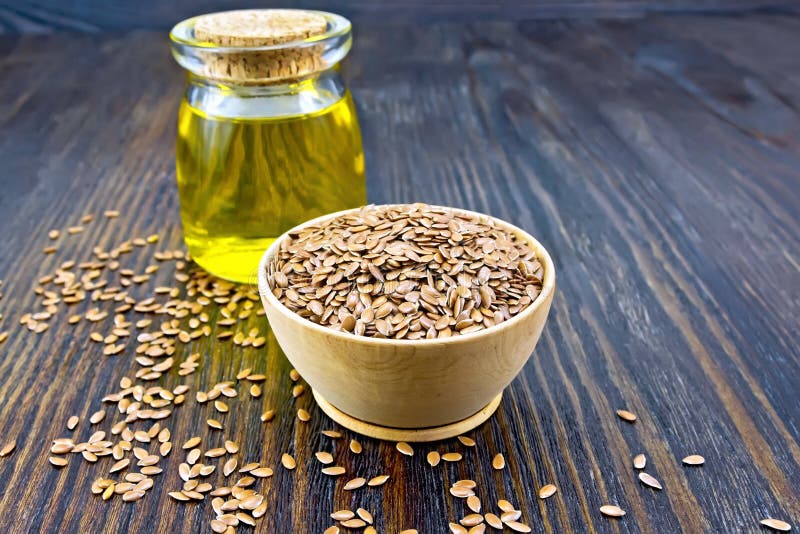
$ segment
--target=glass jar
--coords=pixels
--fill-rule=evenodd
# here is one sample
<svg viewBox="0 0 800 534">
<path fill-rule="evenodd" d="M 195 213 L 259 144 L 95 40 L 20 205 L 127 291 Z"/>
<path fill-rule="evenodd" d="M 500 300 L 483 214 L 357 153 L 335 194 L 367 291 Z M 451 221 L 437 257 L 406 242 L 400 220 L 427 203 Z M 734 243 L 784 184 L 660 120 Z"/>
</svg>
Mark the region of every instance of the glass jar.
<svg viewBox="0 0 800 534">
<path fill-rule="evenodd" d="M 352 42 L 350 21 L 332 13 L 296 10 L 252 10 L 214 14 L 188 19 L 175 26 L 170 34 L 173 56 L 188 72 L 186 89 L 178 114 L 176 165 L 181 217 L 186 244 L 194 261 L 214 275 L 237 282 L 255 283 L 258 262 L 268 246 L 283 232 L 307 220 L 331 212 L 366 204 L 366 186 L 361 135 L 351 95 L 339 73 L 339 62 L 346 56 Z M 237 33 L 229 18 L 244 20 L 243 35 L 208 41 L 197 25 L 205 17 L 229 17 L 222 30 Z M 291 28 L 277 37 L 269 30 L 256 35 L 248 25 L 279 24 L 297 25 L 297 16 L 319 21 L 324 32 L 308 36 L 304 29 Z M 270 15 L 280 13 L 277 21 Z"/>
</svg>

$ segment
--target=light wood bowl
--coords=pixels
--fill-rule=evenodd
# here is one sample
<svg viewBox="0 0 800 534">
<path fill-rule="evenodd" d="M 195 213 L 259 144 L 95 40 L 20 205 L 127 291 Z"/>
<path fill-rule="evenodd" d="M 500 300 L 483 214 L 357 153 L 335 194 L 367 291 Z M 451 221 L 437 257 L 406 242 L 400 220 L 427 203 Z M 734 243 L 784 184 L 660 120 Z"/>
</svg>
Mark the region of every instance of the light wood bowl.
<svg viewBox="0 0 800 534">
<path fill-rule="evenodd" d="M 548 315 L 555 289 L 555 269 L 549 254 L 539 242 L 522 230 L 506 222 L 493 218 L 498 225 L 512 232 L 532 246 L 544 268 L 543 287 L 537 299 L 523 311 L 506 322 L 475 333 L 438 340 L 397 340 L 358 336 L 324 327 L 301 317 L 284 306 L 273 294 L 267 280 L 266 267 L 288 234 L 309 225 L 317 224 L 358 209 L 329 214 L 302 224 L 279 237 L 263 255 L 258 272 L 259 290 L 270 326 L 280 346 L 290 361 L 312 388 L 319 405 L 330 417 L 351 430 L 380 439 L 414 441 L 430 441 L 454 436 L 471 429 L 485 421 L 497 407 L 503 390 L 517 375 L 531 354 L 540 336 Z M 452 209 L 465 214 L 487 216 L 464 210 Z"/>
</svg>

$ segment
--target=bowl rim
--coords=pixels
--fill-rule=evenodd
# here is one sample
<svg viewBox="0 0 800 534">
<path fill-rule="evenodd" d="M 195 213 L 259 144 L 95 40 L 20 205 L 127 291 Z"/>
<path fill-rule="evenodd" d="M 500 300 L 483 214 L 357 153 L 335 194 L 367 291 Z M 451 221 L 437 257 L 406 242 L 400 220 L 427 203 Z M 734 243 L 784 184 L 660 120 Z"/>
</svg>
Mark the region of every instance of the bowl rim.
<svg viewBox="0 0 800 534">
<path fill-rule="evenodd" d="M 320 325 L 302 317 L 282 304 L 270 289 L 266 274 L 266 265 L 286 237 L 304 227 L 317 224 L 344 215 L 360 211 L 366 206 L 330 213 L 304 222 L 281 234 L 264 252 L 258 266 L 258 284 L 259 294 L 271 304 L 280 314 L 301 325 L 323 334 L 331 335 L 344 341 L 383 345 L 452 345 L 471 342 L 483 336 L 498 334 L 520 322 L 526 317 L 533 314 L 545 302 L 549 300 L 555 289 L 555 267 L 549 253 L 541 243 L 528 233 L 514 225 L 491 215 L 464 209 L 428 204 L 431 208 L 440 208 L 472 216 L 487 217 L 514 233 L 534 247 L 537 257 L 544 267 L 544 275 L 540 294 L 525 310 L 500 324 L 472 333 L 444 338 L 411 340 L 403 339 L 367 337 L 339 331 Z M 391 204 L 372 204 L 367 206 L 374 207 L 407 206 L 415 203 L 395 203 Z"/>
</svg>

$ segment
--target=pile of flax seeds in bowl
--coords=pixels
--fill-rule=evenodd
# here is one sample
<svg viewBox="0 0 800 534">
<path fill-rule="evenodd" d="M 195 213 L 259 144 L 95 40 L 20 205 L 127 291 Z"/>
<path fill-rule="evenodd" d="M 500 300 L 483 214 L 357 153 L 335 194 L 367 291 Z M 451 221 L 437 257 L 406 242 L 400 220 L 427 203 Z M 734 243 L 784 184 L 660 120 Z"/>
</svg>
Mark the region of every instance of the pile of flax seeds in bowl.
<svg viewBox="0 0 800 534">
<path fill-rule="evenodd" d="M 543 268 L 531 246 L 508 228 L 487 216 L 423 204 L 371 206 L 312 225 L 303 226 L 285 239 L 267 267 L 268 280 L 274 294 L 284 306 L 307 319 L 327 327 L 361 336 L 416 340 L 442 338 L 478 332 L 508 320 L 535 302 L 542 288 Z"/>
<path fill-rule="evenodd" d="M 66 322 L 105 358 L 118 358 L 123 377 L 98 395 L 90 413 L 70 415 L 52 439 L 47 461 L 57 470 L 76 460 L 92 463 L 99 475 L 85 486 L 102 501 L 138 502 L 153 492 L 166 492 L 174 502 L 192 507 L 210 500 L 209 530 L 229 534 L 255 526 L 270 508 L 270 480 L 277 468 L 296 473 L 299 462 L 328 476 L 337 489 L 335 501 L 350 502 L 365 491 L 379 491 L 393 480 L 377 466 L 348 473 L 346 455 L 360 455 L 365 446 L 335 429 L 322 430 L 324 451 L 300 445 L 264 462 L 261 447 L 251 450 L 230 438 L 254 401 L 266 432 L 280 414 L 262 401 L 264 382 L 280 383 L 282 377 L 270 377 L 252 368 L 241 369 L 228 379 L 205 385 L 197 372 L 204 356 L 191 350 L 193 341 L 206 337 L 237 346 L 239 350 L 261 350 L 267 341 L 256 288 L 220 281 L 195 266 L 184 251 L 160 249 L 158 234 L 123 241 L 110 249 L 95 245 L 82 259 L 68 258 L 36 281 L 36 308 L 22 314 L 15 330 L 0 330 L 0 345 L 19 335 L 44 335 L 54 321 Z M 414 338 L 465 334 L 506 320 L 534 302 L 541 287 L 542 267 L 526 244 L 487 221 L 420 205 L 385 213 L 392 220 L 354 226 L 345 240 L 345 226 L 329 228 L 342 236 L 333 253 L 321 254 L 312 233 L 306 234 L 299 263 L 281 254 L 272 273 L 282 301 L 307 318 L 361 335 Z M 531 527 L 510 495 L 493 504 L 481 500 L 481 487 L 472 479 L 453 482 L 448 493 L 459 502 L 460 517 L 441 519 L 453 534 L 477 534 L 494 531 L 531 532 Z M 328 534 L 356 530 L 369 534 L 381 531 L 381 517 L 363 507 L 331 509 L 331 525 L 310 525 Z M 443 462 L 470 462 L 471 449 L 483 446 L 467 435 L 453 441 L 419 445 L 431 470 Z M 61 241 L 84 232 L 89 225 L 104 224 L 99 233 L 111 232 L 119 213 L 110 209 L 99 222 L 89 213 L 65 231 L 50 230 L 44 254 L 56 255 Z M 311 421 L 310 398 L 299 374 L 292 369 L 284 383 L 296 425 Z M 333 276 L 329 295 L 296 288 L 298 300 L 291 298 L 280 274 L 315 283 Z M 205 419 L 205 428 L 192 435 L 173 435 L 172 418 L 183 409 L 192 420 Z M 647 457 L 638 453 L 631 462 L 643 486 L 661 491 L 661 482 L 645 472 Z M 598 513 L 620 519 L 627 512 L 611 502 L 599 508 Z M 785 521 L 767 517 L 760 524 L 781 532 L 792 529 Z M 0 445 L 0 462 L 13 457 L 17 443 L 13 440 Z M 415 266 L 422 260 L 434 261 L 441 270 L 424 276 Z M 492 469 L 503 472 L 507 463 L 502 451 L 492 451 Z M 549 499 L 559 492 L 555 484 L 547 483 L 538 488 L 539 499 Z M 415 457 L 415 448 L 403 441 L 395 445 L 400 457 Z M 695 468 L 706 462 L 701 455 L 689 455 L 682 462 Z M 355 294 L 335 289 L 348 276 L 355 284 Z M 619 420 L 634 425 L 636 414 L 618 409 Z M 370 259 L 370 263 L 351 261 L 354 251 Z M 450 232 L 441 238 L 426 234 L 433 230 Z M 413 524 L 399 534 L 418 533 Z"/>
</svg>

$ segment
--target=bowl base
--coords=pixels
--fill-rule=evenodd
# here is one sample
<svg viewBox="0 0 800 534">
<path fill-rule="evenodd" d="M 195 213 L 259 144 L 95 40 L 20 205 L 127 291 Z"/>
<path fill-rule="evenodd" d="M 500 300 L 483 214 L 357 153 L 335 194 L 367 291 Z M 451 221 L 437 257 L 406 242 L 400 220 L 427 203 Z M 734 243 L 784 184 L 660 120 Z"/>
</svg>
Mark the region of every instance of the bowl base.
<svg viewBox="0 0 800 534">
<path fill-rule="evenodd" d="M 495 397 L 483 408 L 471 416 L 456 422 L 441 426 L 413 429 L 386 427 L 362 421 L 346 414 L 331 404 L 314 390 L 312 390 L 313 395 L 320 408 L 333 420 L 348 429 L 366 436 L 388 441 L 427 442 L 441 440 L 457 436 L 475 428 L 487 420 L 497 409 L 502 398 L 502 392 Z"/>
</svg>

